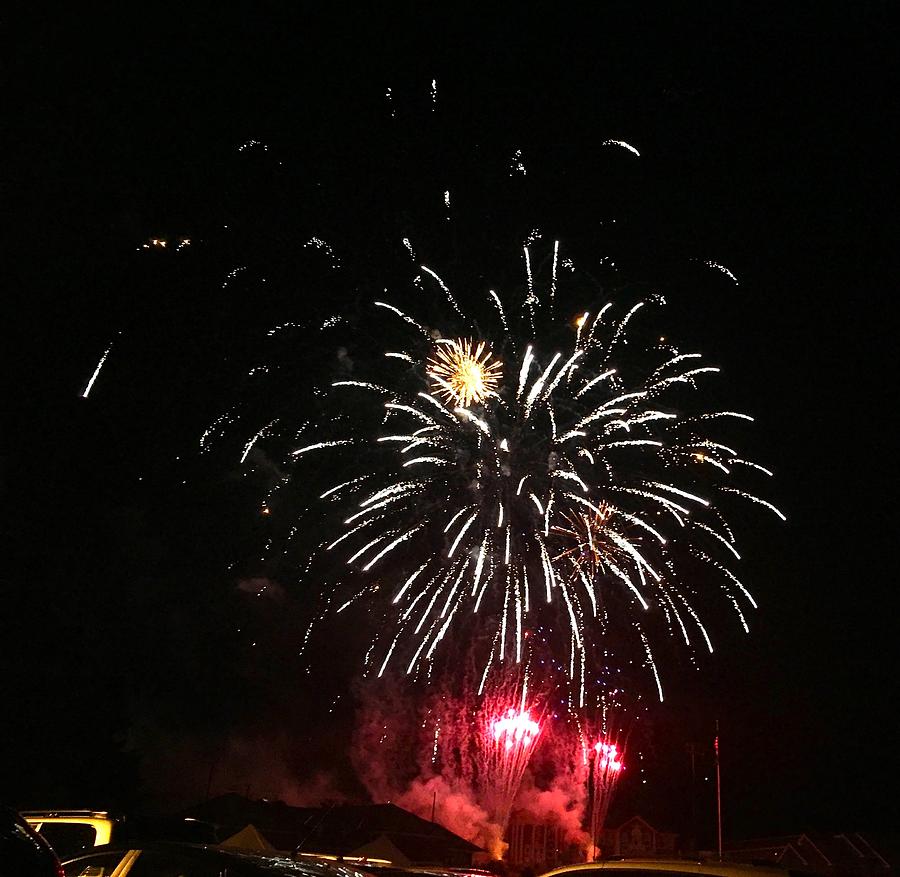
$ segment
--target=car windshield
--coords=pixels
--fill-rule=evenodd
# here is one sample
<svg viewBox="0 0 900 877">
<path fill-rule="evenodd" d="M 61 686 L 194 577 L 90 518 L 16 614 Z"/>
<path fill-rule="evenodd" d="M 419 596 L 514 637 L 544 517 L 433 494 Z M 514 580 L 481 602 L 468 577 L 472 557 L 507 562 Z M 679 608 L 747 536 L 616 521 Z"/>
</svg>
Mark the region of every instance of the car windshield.
<svg viewBox="0 0 900 877">
<path fill-rule="evenodd" d="M 139 843 L 132 849 L 139 850 L 128 870 L 129 877 L 207 877 L 227 872 L 229 877 L 241 875 L 266 875 L 288 877 L 369 877 L 360 871 L 337 862 L 325 862 L 313 860 L 295 860 L 281 856 L 212 847 L 164 843 L 143 848 Z M 63 863 L 66 877 L 107 877 L 128 852 L 126 842 L 115 851 L 99 849 L 96 853 L 81 855 Z"/>
<path fill-rule="evenodd" d="M 96 831 L 91 824 L 59 822 L 44 822 L 41 827 L 40 833 L 50 844 L 60 859 L 69 858 L 92 848 L 96 842 Z"/>
<path fill-rule="evenodd" d="M 267 856 L 251 853 L 243 853 L 239 851 L 229 851 L 228 856 L 251 864 L 261 869 L 270 869 L 275 874 L 305 875 L 303 877 L 369 877 L 360 871 L 337 862 L 329 862 L 306 859 L 297 860 L 275 855 Z"/>
<path fill-rule="evenodd" d="M 79 857 L 63 864 L 64 877 L 108 877 L 120 863 L 125 854 L 122 850 L 115 852 L 108 852 Z"/>
</svg>

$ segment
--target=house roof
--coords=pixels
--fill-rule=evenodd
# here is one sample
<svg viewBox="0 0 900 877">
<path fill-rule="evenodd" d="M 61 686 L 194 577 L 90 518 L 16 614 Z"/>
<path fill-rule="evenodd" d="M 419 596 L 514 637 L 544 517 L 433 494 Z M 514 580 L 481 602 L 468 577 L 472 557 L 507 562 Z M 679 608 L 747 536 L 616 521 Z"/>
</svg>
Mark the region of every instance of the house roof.
<svg viewBox="0 0 900 877">
<path fill-rule="evenodd" d="M 221 846 L 238 848 L 248 850 L 266 850 L 270 851 L 274 849 L 272 845 L 263 837 L 255 826 L 252 823 L 247 825 L 242 829 L 221 842 Z"/>
<path fill-rule="evenodd" d="M 231 834 L 252 823 L 276 849 L 348 855 L 384 836 L 411 862 L 435 864 L 478 852 L 479 848 L 440 825 L 423 819 L 393 804 L 347 805 L 314 808 L 294 807 L 279 801 L 252 800 L 237 794 L 226 794 L 197 805 L 184 814 L 216 823 L 223 832 Z"/>
<path fill-rule="evenodd" d="M 384 859 L 400 866 L 407 866 L 411 864 L 411 860 L 391 840 L 387 835 L 382 834 L 373 840 L 354 850 L 349 854 L 355 857 L 374 859 Z"/>
<path fill-rule="evenodd" d="M 635 822 L 639 823 L 649 830 L 660 835 L 673 834 L 673 832 L 663 829 L 658 828 L 652 825 L 645 819 L 638 815 L 634 815 L 622 821 L 614 828 L 608 827 L 604 830 L 612 832 L 619 832 L 623 830 L 628 826 Z"/>
<path fill-rule="evenodd" d="M 809 867 L 823 869 L 834 869 L 840 873 L 884 870 L 889 867 L 888 863 L 871 845 L 865 838 L 857 833 L 849 833 L 833 835 L 824 833 L 803 833 L 792 835 L 759 838 L 728 843 L 726 848 L 730 858 L 751 859 L 767 859 L 780 862 L 785 856 L 793 854 Z"/>
</svg>

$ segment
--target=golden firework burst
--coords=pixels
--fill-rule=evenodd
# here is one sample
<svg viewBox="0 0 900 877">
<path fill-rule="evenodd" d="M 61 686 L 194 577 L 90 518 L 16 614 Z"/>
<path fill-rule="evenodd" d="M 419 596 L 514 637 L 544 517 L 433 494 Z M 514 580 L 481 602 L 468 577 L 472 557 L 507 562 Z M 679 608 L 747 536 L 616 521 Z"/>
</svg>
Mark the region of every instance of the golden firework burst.
<svg viewBox="0 0 900 877">
<path fill-rule="evenodd" d="M 607 556 L 615 556 L 620 553 L 605 533 L 611 513 L 607 505 L 603 502 L 600 506 L 601 514 L 576 511 L 564 512 L 560 524 L 552 528 L 553 532 L 563 538 L 563 544 L 568 543 L 568 547 L 561 550 L 554 560 L 568 558 L 576 569 L 580 569 L 592 578 L 602 571 L 604 561 Z"/>
<path fill-rule="evenodd" d="M 465 407 L 481 403 L 490 395 L 495 393 L 502 376 L 502 361 L 492 359 L 485 341 L 475 342 L 469 339 L 440 342 L 434 354 L 428 361 L 427 372 L 437 392 L 445 401 Z"/>
</svg>

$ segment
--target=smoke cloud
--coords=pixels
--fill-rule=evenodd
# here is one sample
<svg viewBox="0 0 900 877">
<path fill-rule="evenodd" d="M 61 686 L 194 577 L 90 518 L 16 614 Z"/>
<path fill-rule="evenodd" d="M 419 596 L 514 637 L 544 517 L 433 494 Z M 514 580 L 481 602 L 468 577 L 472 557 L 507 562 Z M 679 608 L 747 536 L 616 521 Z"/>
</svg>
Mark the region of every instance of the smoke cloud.
<svg viewBox="0 0 900 877">
<path fill-rule="evenodd" d="M 515 801 L 515 809 L 527 812 L 531 821 L 538 823 L 553 823 L 560 826 L 567 841 L 584 849 L 591 845 L 590 834 L 583 829 L 585 814 L 586 792 L 584 782 L 579 782 L 572 773 L 562 772 L 551 779 L 549 787 L 544 789 L 538 787 L 530 773 L 526 775 Z"/>
<path fill-rule="evenodd" d="M 393 802 L 423 818 L 430 819 L 434 814 L 434 820 L 448 829 L 488 851 L 492 858 L 501 859 L 507 847 L 503 840 L 503 827 L 491 821 L 488 812 L 477 803 L 472 789 L 442 776 L 434 775 L 413 780 L 407 789 Z"/>
</svg>

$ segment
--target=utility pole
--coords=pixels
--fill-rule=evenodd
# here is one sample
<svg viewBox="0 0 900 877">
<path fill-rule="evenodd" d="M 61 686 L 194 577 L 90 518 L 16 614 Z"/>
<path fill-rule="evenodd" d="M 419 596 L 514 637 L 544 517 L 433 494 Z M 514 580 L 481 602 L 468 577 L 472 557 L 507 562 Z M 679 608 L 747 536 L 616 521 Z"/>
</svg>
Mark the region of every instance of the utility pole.
<svg viewBox="0 0 900 877">
<path fill-rule="evenodd" d="M 690 846 L 692 851 L 697 850 L 697 825 L 696 802 L 696 744 L 693 742 L 689 742 L 686 747 L 690 755 Z"/>
<path fill-rule="evenodd" d="M 591 837 L 591 844 L 588 861 L 594 861 L 597 859 L 595 805 L 596 807 L 595 783 L 596 751 L 591 748 L 589 758 L 589 773 L 587 787 L 587 803 L 588 803 L 586 820 Z"/>
<path fill-rule="evenodd" d="M 716 735 L 714 743 L 716 774 L 717 804 L 718 844 L 718 856 L 720 863 L 723 859 L 723 842 L 722 819 L 721 794 L 721 780 L 719 750 L 719 722 L 717 718 L 716 723 Z"/>
<path fill-rule="evenodd" d="M 216 763 L 215 754 L 210 760 L 208 775 L 207 779 L 205 800 L 210 801 L 214 770 Z"/>
</svg>

